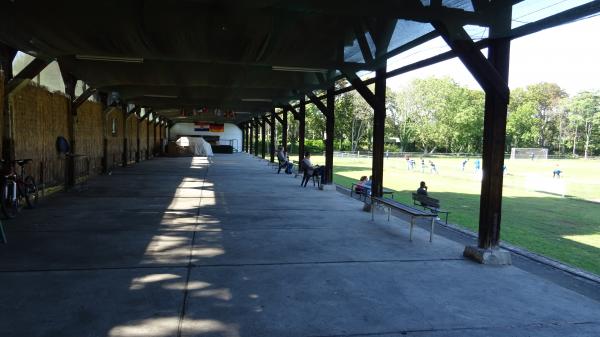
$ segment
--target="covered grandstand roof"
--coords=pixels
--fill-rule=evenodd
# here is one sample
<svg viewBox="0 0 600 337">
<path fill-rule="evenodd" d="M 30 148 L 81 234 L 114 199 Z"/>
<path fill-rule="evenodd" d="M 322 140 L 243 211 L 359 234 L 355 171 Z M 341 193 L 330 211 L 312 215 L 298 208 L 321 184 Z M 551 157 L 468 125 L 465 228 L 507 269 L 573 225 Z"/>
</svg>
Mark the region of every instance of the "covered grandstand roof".
<svg viewBox="0 0 600 337">
<path fill-rule="evenodd" d="M 313 90 L 330 88 L 348 72 L 372 71 L 385 64 L 387 59 L 438 36 L 432 22 L 449 21 L 464 26 L 487 26 L 494 21 L 494 12 L 500 7 L 513 6 L 513 17 L 540 12 L 538 4 L 546 1 L 423 0 L 288 1 L 266 0 L 191 0 L 169 1 L 148 0 L 128 1 L 74 1 L 17 0 L 0 2 L 0 42 L 40 58 L 58 60 L 62 68 L 98 90 L 119 92 L 125 102 L 151 107 L 164 117 L 172 119 L 180 115 L 180 109 L 215 109 L 251 112 L 237 117 L 238 121 L 269 111 L 275 106 L 282 106 Z M 574 1 L 573 6 L 587 3 L 585 16 L 600 11 L 598 1 Z M 543 16 L 537 15 L 532 21 L 543 20 Z"/>
</svg>

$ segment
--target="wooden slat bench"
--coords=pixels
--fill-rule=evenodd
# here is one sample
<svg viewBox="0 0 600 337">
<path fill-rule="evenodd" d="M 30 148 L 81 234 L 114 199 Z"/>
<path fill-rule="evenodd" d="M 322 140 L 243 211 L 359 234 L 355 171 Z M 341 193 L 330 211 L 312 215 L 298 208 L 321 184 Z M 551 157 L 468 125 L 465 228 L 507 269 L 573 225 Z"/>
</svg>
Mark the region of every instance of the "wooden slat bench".
<svg viewBox="0 0 600 337">
<path fill-rule="evenodd" d="M 439 200 L 434 198 L 416 193 L 412 193 L 413 204 L 419 206 L 423 207 L 423 209 L 426 209 L 436 214 L 442 213 L 445 214 L 445 223 L 448 224 L 448 216 L 450 212 L 441 209 Z"/>
<path fill-rule="evenodd" d="M 352 183 L 351 186 L 350 190 L 350 194 L 351 198 L 355 192 L 361 198 L 362 198 L 365 202 L 369 194 L 369 188 L 364 188 L 363 186 L 363 190 L 362 192 L 358 192 L 355 188 L 359 185 L 356 183 Z M 383 191 L 383 195 L 385 196 L 388 195 L 392 200 L 394 197 L 394 192 L 393 190 L 385 189 L 384 187 Z"/>
<path fill-rule="evenodd" d="M 375 205 L 381 205 L 388 208 L 388 221 L 389 221 L 392 209 L 408 215 L 410 216 L 410 229 L 409 240 L 412 241 L 414 223 L 416 218 L 427 218 L 431 219 L 430 237 L 429 241 L 432 242 L 434 231 L 435 220 L 437 216 L 437 214 L 422 210 L 417 209 L 388 198 L 371 197 L 371 208 L 372 220 L 374 220 Z"/>
</svg>

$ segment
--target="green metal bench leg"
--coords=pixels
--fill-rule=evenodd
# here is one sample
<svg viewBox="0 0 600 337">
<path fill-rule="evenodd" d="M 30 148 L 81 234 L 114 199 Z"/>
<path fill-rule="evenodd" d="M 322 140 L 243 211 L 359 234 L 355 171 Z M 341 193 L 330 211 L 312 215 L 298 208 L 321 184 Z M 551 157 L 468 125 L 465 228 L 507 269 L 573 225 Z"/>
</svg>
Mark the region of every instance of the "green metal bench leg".
<svg viewBox="0 0 600 337">
<path fill-rule="evenodd" d="M 0 238 L 2 243 L 7 243 L 7 241 L 6 236 L 4 231 L 2 222 L 0 220 Z"/>
</svg>

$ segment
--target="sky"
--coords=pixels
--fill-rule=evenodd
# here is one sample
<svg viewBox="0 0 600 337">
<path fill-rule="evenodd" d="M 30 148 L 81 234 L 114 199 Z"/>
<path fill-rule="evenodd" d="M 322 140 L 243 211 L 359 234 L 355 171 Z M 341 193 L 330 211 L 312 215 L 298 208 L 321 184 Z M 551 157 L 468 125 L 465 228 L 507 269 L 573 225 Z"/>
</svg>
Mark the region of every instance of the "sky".
<svg viewBox="0 0 600 337">
<path fill-rule="evenodd" d="M 556 83 L 571 95 L 586 90 L 600 90 L 600 15 L 546 30 L 525 37 L 513 40 L 511 44 L 511 58 L 509 78 L 509 85 L 511 89 L 541 82 L 551 82 Z M 406 86 L 415 78 L 424 78 L 432 76 L 440 77 L 449 76 L 459 83 L 474 89 L 481 89 L 477 83 L 459 60 L 455 58 L 438 64 L 397 76 L 388 80 L 387 85 L 396 91 Z M 390 60 L 388 64 L 388 71 L 395 68 L 438 53 L 448 50 L 447 46 L 443 40 L 437 39 L 425 45 L 424 50 L 412 54 L 408 52 Z"/>
</svg>

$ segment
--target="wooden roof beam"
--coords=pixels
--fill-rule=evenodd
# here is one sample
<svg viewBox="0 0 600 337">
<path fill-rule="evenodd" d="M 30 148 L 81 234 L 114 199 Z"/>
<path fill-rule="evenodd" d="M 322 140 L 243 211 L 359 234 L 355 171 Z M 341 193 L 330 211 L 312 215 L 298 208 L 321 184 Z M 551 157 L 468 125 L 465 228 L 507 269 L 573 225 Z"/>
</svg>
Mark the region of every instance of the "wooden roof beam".
<svg viewBox="0 0 600 337">
<path fill-rule="evenodd" d="M 299 114 L 297 110 L 288 103 L 283 106 L 285 110 L 291 112 L 294 118 L 294 120 L 299 120 Z"/>
<path fill-rule="evenodd" d="M 375 95 L 361 79 L 354 73 L 345 73 L 346 77 L 353 87 L 374 110 L 378 109 L 380 104 Z"/>
<path fill-rule="evenodd" d="M 277 121 L 279 121 L 280 124 L 283 124 L 284 122 L 283 118 L 276 113 L 274 112 L 273 114 L 275 117 Z"/>
<path fill-rule="evenodd" d="M 321 98 L 317 98 L 312 92 L 310 93 L 308 93 L 307 96 L 312 104 L 314 104 L 327 118 L 329 115 L 329 110 L 327 106 L 321 102 Z"/>
<path fill-rule="evenodd" d="M 432 24 L 446 42 L 456 54 L 468 70 L 469 70 L 476 80 L 487 93 L 495 93 L 503 100 L 508 102 L 510 90 L 508 84 L 484 55 L 470 37 L 463 27 L 454 23 L 444 22 L 434 22 Z"/>
<path fill-rule="evenodd" d="M 94 94 L 96 93 L 97 89 L 89 87 L 82 94 L 73 101 L 73 107 L 74 109 L 78 109 L 85 101 Z"/>
<path fill-rule="evenodd" d="M 14 91 L 24 83 L 32 79 L 45 69 L 50 62 L 51 61 L 39 58 L 34 58 L 29 64 L 16 75 L 8 81 L 5 92 L 5 96 L 7 96 Z"/>
</svg>

